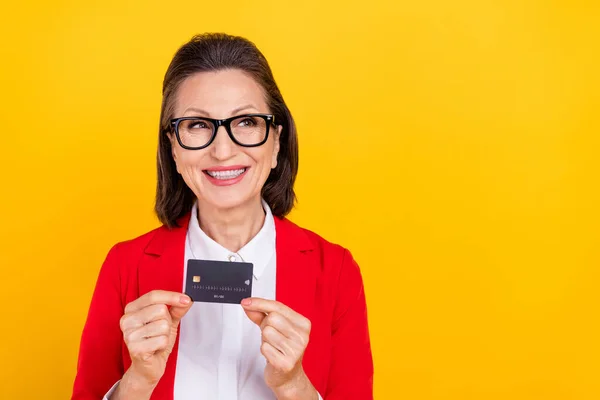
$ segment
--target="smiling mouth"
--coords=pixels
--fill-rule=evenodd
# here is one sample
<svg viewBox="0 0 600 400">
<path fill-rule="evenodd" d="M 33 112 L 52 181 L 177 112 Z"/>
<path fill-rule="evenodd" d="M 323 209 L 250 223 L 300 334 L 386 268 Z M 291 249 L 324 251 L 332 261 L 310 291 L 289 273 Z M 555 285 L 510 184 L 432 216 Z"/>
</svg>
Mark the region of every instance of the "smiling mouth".
<svg viewBox="0 0 600 400">
<path fill-rule="evenodd" d="M 244 173 L 248 168 L 239 168 L 241 169 L 225 170 L 220 171 L 204 170 L 203 172 L 215 179 L 221 180 L 225 180 L 234 179 L 238 177 Z"/>
</svg>

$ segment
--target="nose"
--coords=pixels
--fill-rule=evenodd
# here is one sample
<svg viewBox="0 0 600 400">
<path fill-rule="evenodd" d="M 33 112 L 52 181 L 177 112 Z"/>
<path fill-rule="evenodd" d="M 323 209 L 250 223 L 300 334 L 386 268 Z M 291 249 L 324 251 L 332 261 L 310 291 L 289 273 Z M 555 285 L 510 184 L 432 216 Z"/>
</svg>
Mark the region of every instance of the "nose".
<svg viewBox="0 0 600 400">
<path fill-rule="evenodd" d="M 223 125 L 217 128 L 216 136 L 213 142 L 210 146 L 211 154 L 215 159 L 220 160 L 226 160 L 230 158 L 235 154 L 236 148 L 236 144 L 232 141 Z"/>
</svg>

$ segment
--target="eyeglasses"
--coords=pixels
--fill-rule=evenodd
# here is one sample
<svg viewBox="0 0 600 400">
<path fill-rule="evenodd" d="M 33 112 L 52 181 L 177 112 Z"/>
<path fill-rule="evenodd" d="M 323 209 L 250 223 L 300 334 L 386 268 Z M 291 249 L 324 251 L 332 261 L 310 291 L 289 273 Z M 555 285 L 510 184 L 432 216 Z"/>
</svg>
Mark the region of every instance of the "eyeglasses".
<svg viewBox="0 0 600 400">
<path fill-rule="evenodd" d="M 225 119 L 216 119 L 200 117 L 185 117 L 172 119 L 170 122 L 175 132 L 178 142 L 183 149 L 194 150 L 199 150 L 207 147 L 213 142 L 216 137 L 217 131 L 220 126 L 224 126 L 229 136 L 233 142 L 240 146 L 247 147 L 255 147 L 263 145 L 268 139 L 270 125 L 275 123 L 274 115 L 266 114 L 247 114 L 232 117 Z"/>
</svg>

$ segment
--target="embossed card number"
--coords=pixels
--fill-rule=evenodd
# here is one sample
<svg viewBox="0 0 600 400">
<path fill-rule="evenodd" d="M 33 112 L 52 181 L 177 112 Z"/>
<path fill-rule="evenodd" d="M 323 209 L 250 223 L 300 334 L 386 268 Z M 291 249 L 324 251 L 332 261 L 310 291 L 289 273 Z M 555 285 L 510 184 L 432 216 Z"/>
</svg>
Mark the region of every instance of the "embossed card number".
<svg viewBox="0 0 600 400">
<path fill-rule="evenodd" d="M 189 259 L 187 268 L 185 291 L 194 301 L 202 302 L 221 303 L 239 304 L 241 300 L 252 295 L 253 263 Z"/>
</svg>

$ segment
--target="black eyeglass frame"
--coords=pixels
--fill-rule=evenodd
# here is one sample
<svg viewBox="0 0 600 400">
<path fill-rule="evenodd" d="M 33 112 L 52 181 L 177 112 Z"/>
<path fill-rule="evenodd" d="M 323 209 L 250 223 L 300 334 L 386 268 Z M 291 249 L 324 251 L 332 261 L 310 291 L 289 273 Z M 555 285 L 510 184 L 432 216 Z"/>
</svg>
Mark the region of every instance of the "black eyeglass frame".
<svg viewBox="0 0 600 400">
<path fill-rule="evenodd" d="M 243 147 L 257 147 L 263 145 L 267 140 L 269 136 L 270 126 L 275 124 L 275 116 L 271 114 L 262 114 L 256 113 L 254 114 L 247 114 L 239 115 L 224 119 L 216 119 L 204 117 L 197 117 L 193 116 L 176 118 L 170 120 L 170 124 L 174 131 L 178 142 L 181 147 L 188 150 L 200 150 L 210 146 L 216 137 L 216 135 L 220 126 L 224 126 L 231 140 L 236 144 Z M 237 141 L 231 130 L 230 124 L 234 120 L 245 117 L 260 117 L 266 121 L 266 131 L 264 140 L 256 144 L 244 144 Z M 191 147 L 183 144 L 179 134 L 179 126 L 181 122 L 187 120 L 203 120 L 211 123 L 213 127 L 213 131 L 211 136 L 206 145 L 196 147 Z"/>
</svg>

